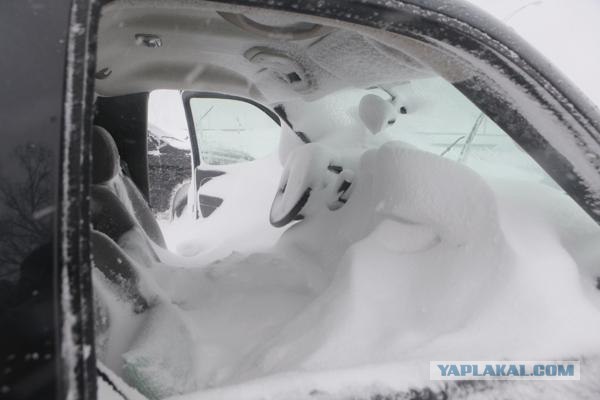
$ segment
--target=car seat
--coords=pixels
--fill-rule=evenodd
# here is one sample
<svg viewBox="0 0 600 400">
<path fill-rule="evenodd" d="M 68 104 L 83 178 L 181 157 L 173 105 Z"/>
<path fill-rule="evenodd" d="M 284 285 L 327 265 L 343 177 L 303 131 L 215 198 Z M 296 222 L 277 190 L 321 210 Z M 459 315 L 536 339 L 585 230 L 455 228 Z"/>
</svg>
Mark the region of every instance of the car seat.
<svg viewBox="0 0 600 400">
<path fill-rule="evenodd" d="M 126 232 L 136 226 L 140 227 L 149 240 L 163 248 L 167 247 L 161 230 L 144 198 L 131 179 L 121 171 L 120 160 L 116 144 L 110 134 L 104 128 L 94 125 L 92 143 L 92 186 L 91 190 L 92 210 L 92 222 L 94 227 L 116 241 Z"/>
</svg>

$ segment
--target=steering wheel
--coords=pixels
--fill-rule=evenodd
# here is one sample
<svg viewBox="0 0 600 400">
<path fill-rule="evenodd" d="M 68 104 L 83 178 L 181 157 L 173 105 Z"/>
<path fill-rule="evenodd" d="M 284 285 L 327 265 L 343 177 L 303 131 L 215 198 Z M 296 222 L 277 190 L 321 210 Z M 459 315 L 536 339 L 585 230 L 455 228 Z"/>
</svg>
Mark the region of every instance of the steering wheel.
<svg viewBox="0 0 600 400">
<path fill-rule="evenodd" d="M 282 227 L 293 221 L 303 219 L 309 199 L 315 192 L 334 186 L 334 196 L 328 196 L 327 207 L 331 210 L 335 210 L 345 203 L 350 191 L 353 174 L 344 171 L 343 167 L 336 165 L 336 157 L 325 147 L 316 143 L 309 143 L 294 150 L 286 162 L 278 190 L 273 201 L 270 212 L 270 223 L 276 227 Z M 335 179 L 333 174 L 339 175 Z"/>
</svg>

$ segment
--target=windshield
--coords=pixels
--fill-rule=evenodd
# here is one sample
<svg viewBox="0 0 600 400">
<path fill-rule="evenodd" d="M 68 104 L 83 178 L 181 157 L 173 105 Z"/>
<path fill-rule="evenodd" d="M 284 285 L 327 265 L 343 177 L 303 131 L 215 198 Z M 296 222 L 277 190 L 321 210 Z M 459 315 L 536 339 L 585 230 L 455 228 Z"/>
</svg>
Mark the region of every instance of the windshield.
<svg viewBox="0 0 600 400">
<path fill-rule="evenodd" d="M 415 80 L 392 88 L 397 103 L 404 107 L 405 114 L 400 113 L 388 132 L 395 139 L 402 140 L 428 151 L 468 166 L 484 176 L 515 180 L 526 180 L 545 184 L 562 191 L 538 164 L 512 140 L 510 136 L 499 127 L 454 87 L 440 78 L 428 78 L 430 79 Z"/>
</svg>

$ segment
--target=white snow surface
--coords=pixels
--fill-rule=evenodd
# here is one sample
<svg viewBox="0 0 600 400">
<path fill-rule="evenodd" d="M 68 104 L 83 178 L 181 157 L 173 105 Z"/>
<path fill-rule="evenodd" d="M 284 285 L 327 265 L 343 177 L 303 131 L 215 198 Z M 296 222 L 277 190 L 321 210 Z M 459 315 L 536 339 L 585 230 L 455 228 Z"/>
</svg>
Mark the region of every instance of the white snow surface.
<svg viewBox="0 0 600 400">
<path fill-rule="evenodd" d="M 142 290 L 150 299 L 151 308 L 142 314 L 133 314 L 122 300 L 112 297 L 121 316 L 111 340 L 121 341 L 123 357 L 103 360 L 116 373 L 147 396 L 159 398 L 185 394 L 184 399 L 257 398 L 299 398 L 315 391 L 333 396 L 405 389 L 432 384 L 428 378 L 429 359 L 588 359 L 600 356 L 600 297 L 592 279 L 599 274 L 597 264 L 576 261 L 569 251 L 574 241 L 599 238 L 597 229 L 568 199 L 547 186 L 515 196 L 515 183 L 496 180 L 487 181 L 465 166 L 424 151 L 409 148 L 400 141 L 365 151 L 358 163 L 355 189 L 347 204 L 336 212 L 315 201 L 310 217 L 262 243 L 262 251 L 237 251 L 206 265 L 210 258 L 201 253 L 194 268 L 152 262 L 140 252 L 135 232 L 120 241 L 139 264 Z M 592 392 L 600 392 L 596 377 L 582 372 L 582 383 Z M 540 203 L 551 202 L 553 219 L 547 218 Z M 240 215 L 239 219 L 266 220 L 266 216 Z M 212 234 L 218 238 L 225 228 L 238 234 L 231 224 Z M 234 244 L 240 237 L 229 236 Z"/>
<path fill-rule="evenodd" d="M 195 266 L 223 258 L 234 251 L 240 252 L 257 251 L 272 246 L 280 236 L 282 230 L 272 227 L 269 223 L 269 209 L 270 203 L 275 194 L 282 168 L 277 154 L 262 159 L 239 164 L 219 165 L 218 169 L 227 172 L 222 176 L 210 180 L 200 188 L 199 193 L 224 198 L 223 202 L 210 217 L 196 220 L 187 215 L 174 221 L 158 220 L 168 245 L 172 252 L 188 257 L 175 261 L 177 265 Z M 162 253 L 163 257 L 173 258 L 173 254 Z"/>
</svg>

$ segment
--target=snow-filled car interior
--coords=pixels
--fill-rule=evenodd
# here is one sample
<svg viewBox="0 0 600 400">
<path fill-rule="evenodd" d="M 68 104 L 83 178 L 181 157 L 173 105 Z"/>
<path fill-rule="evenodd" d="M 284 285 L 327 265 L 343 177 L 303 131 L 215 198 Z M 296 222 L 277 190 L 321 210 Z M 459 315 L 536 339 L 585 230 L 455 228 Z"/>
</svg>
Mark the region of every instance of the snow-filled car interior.
<svg viewBox="0 0 600 400">
<path fill-rule="evenodd" d="M 404 19 L 405 34 L 306 13 L 202 1 L 115 0 L 103 5 L 98 28 L 92 144 L 91 204 L 95 346 L 101 399 L 160 399 L 176 396 L 187 399 L 294 398 L 445 398 L 483 391 L 519 392 L 518 398 L 564 398 L 580 392 L 582 399 L 600 391 L 600 285 L 600 222 L 598 160 L 581 155 L 581 163 L 571 162 L 595 143 L 583 135 L 584 127 L 532 79 L 516 78 L 492 51 L 468 52 L 437 36 L 435 29 L 407 12 Z M 542 386 L 536 381 L 464 385 L 429 381 L 431 360 L 565 360 L 585 359 L 580 381 Z M 498 56 L 507 65 L 517 61 Z"/>
</svg>

